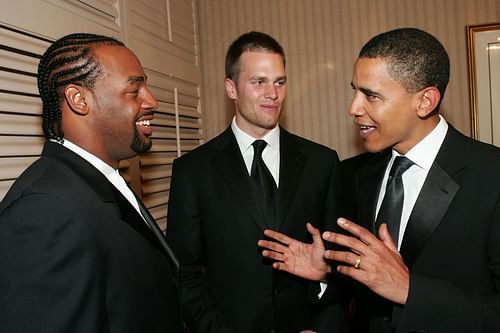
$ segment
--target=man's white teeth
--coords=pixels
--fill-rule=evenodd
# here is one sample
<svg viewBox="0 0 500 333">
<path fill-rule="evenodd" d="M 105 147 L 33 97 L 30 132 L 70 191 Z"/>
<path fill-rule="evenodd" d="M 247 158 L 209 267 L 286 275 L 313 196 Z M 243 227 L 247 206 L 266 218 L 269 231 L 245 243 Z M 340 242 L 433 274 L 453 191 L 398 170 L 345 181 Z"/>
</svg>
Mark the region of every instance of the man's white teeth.
<svg viewBox="0 0 500 333">
<path fill-rule="evenodd" d="M 361 130 L 366 130 L 370 128 L 372 126 L 368 126 L 362 125 L 360 127 Z"/>
<path fill-rule="evenodd" d="M 136 125 L 142 126 L 149 127 L 151 124 L 150 120 L 144 120 L 136 122 Z"/>
</svg>

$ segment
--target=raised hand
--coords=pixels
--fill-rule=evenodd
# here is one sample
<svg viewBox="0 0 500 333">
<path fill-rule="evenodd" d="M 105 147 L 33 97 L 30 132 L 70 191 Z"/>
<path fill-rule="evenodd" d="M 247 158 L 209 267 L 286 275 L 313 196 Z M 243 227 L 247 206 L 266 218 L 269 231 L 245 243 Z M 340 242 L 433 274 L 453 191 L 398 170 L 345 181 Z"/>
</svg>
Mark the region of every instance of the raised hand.
<svg viewBox="0 0 500 333">
<path fill-rule="evenodd" d="M 325 252 L 325 248 L 319 230 L 307 222 L 306 227 L 312 236 L 313 244 L 304 243 L 287 236 L 287 235 L 268 229 L 264 231 L 265 236 L 273 240 L 259 240 L 257 245 L 263 248 L 262 255 L 277 261 L 273 263 L 273 268 L 280 270 L 285 271 L 300 277 L 315 281 L 324 281 L 331 270 L 324 256 Z"/>
<path fill-rule="evenodd" d="M 386 224 L 382 224 L 379 230 L 380 240 L 368 230 L 344 218 L 340 218 L 337 223 L 341 228 L 351 233 L 354 237 L 344 235 L 327 231 L 323 233 L 323 239 L 336 244 L 351 249 L 348 251 L 339 251 L 329 250 L 325 252 L 325 258 L 342 263 L 336 270 L 341 273 L 350 277 L 365 285 L 379 295 L 387 299 L 400 304 L 405 304 L 408 296 L 409 288 L 409 271 L 397 249 L 391 237 Z"/>
</svg>

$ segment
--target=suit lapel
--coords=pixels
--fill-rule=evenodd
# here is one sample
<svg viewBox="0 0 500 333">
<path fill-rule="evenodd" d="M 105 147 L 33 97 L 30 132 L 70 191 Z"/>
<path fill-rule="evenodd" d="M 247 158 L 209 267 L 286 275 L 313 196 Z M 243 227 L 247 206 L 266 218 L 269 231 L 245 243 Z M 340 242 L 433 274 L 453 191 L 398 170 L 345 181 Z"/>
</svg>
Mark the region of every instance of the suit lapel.
<svg viewBox="0 0 500 333">
<path fill-rule="evenodd" d="M 455 195 L 459 188 L 459 186 L 435 161 L 429 172 L 410 216 L 403 238 L 401 245 L 400 252 L 407 266 L 411 268 L 416 259 L 430 237 L 441 221 Z"/>
<path fill-rule="evenodd" d="M 100 199 L 105 203 L 112 205 L 114 209 L 117 209 L 121 219 L 160 249 L 163 248 L 150 229 L 146 224 L 140 215 L 128 201 L 107 179 L 103 174 L 87 161 L 72 151 L 57 143 L 47 142 L 44 147 L 44 150 L 42 154 L 59 160 L 70 167 L 74 172 L 88 184 Z"/>
<path fill-rule="evenodd" d="M 249 175 L 247 170 L 240 150 L 231 128 L 228 128 L 225 132 L 218 137 L 214 143 L 213 147 L 217 152 L 213 158 L 213 162 L 215 167 L 237 200 L 248 214 L 263 231 L 268 227 L 264 217 L 259 207 L 257 200 L 253 194 Z"/>
<path fill-rule="evenodd" d="M 359 197 L 358 207 L 359 211 L 359 221 L 367 228 L 371 230 L 374 234 L 378 236 L 378 231 L 375 227 L 375 218 L 377 201 L 381 184 L 387 164 L 391 156 L 390 151 L 382 153 L 379 155 L 374 155 L 375 161 L 371 163 L 366 167 L 360 168 L 359 176 L 356 180 L 356 185 L 358 189 Z"/>
<path fill-rule="evenodd" d="M 121 218 L 124 221 L 152 243 L 160 250 L 163 251 L 162 246 L 159 241 L 150 228 L 146 223 L 142 217 L 137 211 L 122 194 L 118 190 L 113 187 L 113 190 L 115 194 L 116 202 L 118 206 L 120 212 Z M 140 200 L 137 201 L 140 202 Z"/>
<path fill-rule="evenodd" d="M 448 132 L 437 156 L 433 163 L 418 197 L 409 219 L 402 241 L 400 251 L 404 259 L 407 266 L 411 268 L 428 240 L 442 220 L 448 208 L 460 187 L 458 183 L 454 181 L 452 177 L 460 170 L 464 168 L 464 163 L 460 160 L 462 143 L 461 142 L 463 135 L 458 132 L 449 124 Z"/>
<path fill-rule="evenodd" d="M 150 229 L 154 235 L 156 240 L 160 245 L 162 249 L 170 260 L 174 267 L 177 273 L 179 269 L 179 262 L 177 258 L 172 250 L 168 244 L 164 235 L 153 217 L 147 208 L 139 198 L 137 199 L 141 213 Z"/>
<path fill-rule="evenodd" d="M 305 165 L 307 161 L 307 157 L 300 151 L 301 147 L 299 142 L 293 139 L 293 138 L 288 132 L 283 129 L 280 129 L 280 173 L 277 216 L 278 222 L 278 230 L 280 229 L 287 216 L 294 198 L 295 198 L 298 186 L 300 182 Z"/>
</svg>

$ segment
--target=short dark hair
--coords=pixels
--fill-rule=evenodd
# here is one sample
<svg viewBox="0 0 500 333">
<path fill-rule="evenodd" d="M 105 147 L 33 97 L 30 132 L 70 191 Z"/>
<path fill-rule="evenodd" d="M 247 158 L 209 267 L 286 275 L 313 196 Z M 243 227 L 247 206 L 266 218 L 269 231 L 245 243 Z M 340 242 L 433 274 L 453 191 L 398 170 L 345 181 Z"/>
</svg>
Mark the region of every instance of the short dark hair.
<svg viewBox="0 0 500 333">
<path fill-rule="evenodd" d="M 240 58 L 243 53 L 247 51 L 254 52 L 275 53 L 281 55 L 283 59 L 283 63 L 285 64 L 285 54 L 283 49 L 279 43 L 271 36 L 261 32 L 251 31 L 240 36 L 231 44 L 226 54 L 225 67 L 225 76 L 236 82 L 238 80 L 240 63 Z"/>
<path fill-rule="evenodd" d="M 359 58 L 381 58 L 388 62 L 389 73 L 391 77 L 404 86 L 408 92 L 416 92 L 427 87 L 436 87 L 439 91 L 442 99 L 449 79 L 450 67 L 448 54 L 442 44 L 432 35 L 422 30 L 415 28 L 400 28 L 383 33 L 374 37 L 364 45 L 359 54 Z"/>
<path fill-rule="evenodd" d="M 69 84 L 75 84 L 92 90 L 97 78 L 102 74 L 102 68 L 98 61 L 93 55 L 92 47 L 95 44 L 124 46 L 123 43 L 111 37 L 92 34 L 78 33 L 64 36 L 56 41 L 46 50 L 42 56 L 38 66 L 38 73 L 37 77 L 39 93 L 43 103 L 43 120 L 42 125 L 44 133 L 47 139 L 52 139 L 61 142 L 64 138 L 64 134 L 62 128 L 62 116 L 59 102 L 62 97 L 63 92 L 63 88 Z"/>
</svg>

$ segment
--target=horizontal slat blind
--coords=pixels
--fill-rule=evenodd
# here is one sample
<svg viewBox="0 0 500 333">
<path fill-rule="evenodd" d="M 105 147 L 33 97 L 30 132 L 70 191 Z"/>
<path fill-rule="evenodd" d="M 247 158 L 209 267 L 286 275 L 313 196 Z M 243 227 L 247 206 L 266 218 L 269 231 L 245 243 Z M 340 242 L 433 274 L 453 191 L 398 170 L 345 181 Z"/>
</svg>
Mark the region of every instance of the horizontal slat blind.
<svg viewBox="0 0 500 333">
<path fill-rule="evenodd" d="M 0 199 L 4 197 L 6 192 L 13 182 L 40 154 L 44 141 L 41 125 L 41 113 L 42 108 L 38 93 L 36 82 L 36 72 L 40 55 L 51 43 L 47 40 L 0 25 L 0 155 Z"/>
<path fill-rule="evenodd" d="M 117 6 L 117 0 L 77 0 L 80 2 L 87 5 L 96 10 L 114 19 L 118 18 L 119 16 L 119 12 Z"/>
<path fill-rule="evenodd" d="M 23 170 L 38 158 L 45 140 L 41 128 L 41 117 L 42 107 L 36 84 L 36 75 L 39 58 L 49 45 L 51 40 L 70 32 L 83 31 L 113 35 L 123 39 L 140 60 L 148 75 L 148 82 L 160 105 L 153 123 L 153 146 L 150 152 L 120 163 L 120 171 L 126 180 L 143 200 L 163 229 L 165 229 L 172 163 L 174 159 L 183 153 L 190 151 L 201 144 L 203 137 L 200 107 L 200 69 L 198 65 L 195 0 L 44 0 L 36 5 L 36 11 L 27 13 L 29 20 L 20 23 L 20 29 L 10 29 L 19 25 L 17 21 L 6 21 L 5 26 L 0 26 L 0 200 Z M 7 8 L 14 13 L 24 12 L 29 1 L 19 0 Z M 42 38 L 35 36 L 42 20 L 55 20 L 52 28 L 43 30 L 40 35 L 52 37 Z M 43 19 L 35 14 L 43 12 Z M 82 22 L 89 23 L 82 30 Z M 30 35 L 22 31 L 34 31 Z"/>
<path fill-rule="evenodd" d="M 0 198 L 2 198 L 12 183 L 29 165 L 39 157 L 44 141 L 41 125 L 41 105 L 36 84 L 36 72 L 40 54 L 47 48 L 51 42 L 2 27 L 0 34 L 2 42 L 0 49 L 0 121 Z M 137 158 L 120 162 L 120 170 L 129 183 L 137 182 L 144 202 L 164 229 L 166 225 L 166 213 L 172 161 L 180 154 L 192 150 L 202 142 L 201 114 L 199 110 L 199 89 L 196 84 L 181 80 L 147 69 L 150 87 L 159 102 L 159 108 L 155 115 L 152 151 Z"/>
<path fill-rule="evenodd" d="M 192 1 L 188 0 L 169 0 L 170 10 L 170 23 L 172 39 L 172 43 L 187 52 L 192 56 L 196 56 L 195 43 L 195 35 L 194 31 L 195 27 L 194 22 L 194 14 Z"/>
<path fill-rule="evenodd" d="M 198 53 L 196 36 L 195 7 L 195 0 L 137 0 L 128 3 L 130 20 L 128 41 L 131 47 L 137 54 L 147 71 L 149 86 L 159 103 L 153 124 L 153 146 L 149 152 L 139 157 L 141 180 L 140 186 L 142 199 L 162 228 L 166 229 L 167 206 L 169 195 L 172 161 L 183 153 L 190 151 L 201 144 L 203 136 L 200 106 L 200 69 L 198 65 Z M 134 172 L 131 168 L 128 172 Z"/>
<path fill-rule="evenodd" d="M 130 9 L 129 42 L 132 49 L 136 52 L 143 63 L 150 69 L 195 83 L 200 83 L 200 70 L 198 66 L 198 53 L 196 36 L 195 9 L 194 0 L 137 0 L 129 3 Z"/>
<path fill-rule="evenodd" d="M 147 70 L 149 87 L 159 102 L 159 107 L 155 114 L 153 125 L 153 146 L 149 152 L 140 156 L 140 164 L 142 199 L 160 225 L 162 229 L 166 228 L 167 205 L 169 196 L 172 163 L 174 159 L 182 153 L 189 151 L 200 145 L 202 141 L 201 114 L 199 110 L 199 90 L 196 84 L 177 79 L 151 70 Z"/>
<path fill-rule="evenodd" d="M 192 0 L 138 0 L 131 4 L 132 24 L 132 29 L 131 33 L 134 38 L 148 44 L 161 49 L 180 58 L 194 63 L 196 62 L 195 25 Z"/>
</svg>

